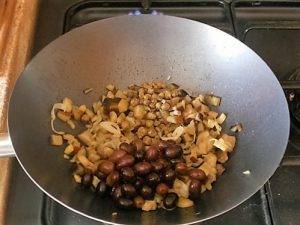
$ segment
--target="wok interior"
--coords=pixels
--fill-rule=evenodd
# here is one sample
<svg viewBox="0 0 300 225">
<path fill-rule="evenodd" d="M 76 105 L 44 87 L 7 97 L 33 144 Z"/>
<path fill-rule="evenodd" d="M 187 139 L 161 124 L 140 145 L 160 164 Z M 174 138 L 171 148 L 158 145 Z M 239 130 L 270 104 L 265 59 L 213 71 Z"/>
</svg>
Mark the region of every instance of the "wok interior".
<svg viewBox="0 0 300 225">
<path fill-rule="evenodd" d="M 282 90 L 272 72 L 258 56 L 244 45 L 228 35 L 206 25 L 179 18 L 163 16 L 146 16 L 134 17 L 126 16 L 92 23 L 70 32 L 53 42 L 38 54 L 26 68 L 16 85 L 10 102 L 9 119 L 9 130 L 18 159 L 28 173 L 37 184 L 52 197 L 71 208 L 99 220 L 118 223 L 137 224 L 177 224 L 194 222 L 206 219 L 219 214 L 235 206 L 256 192 L 274 172 L 284 152 L 289 132 L 288 110 Z M 51 133 L 50 124 L 50 111 L 52 104 L 67 96 L 74 100 L 75 104 L 90 104 L 98 99 L 107 84 L 111 83 L 121 88 L 131 84 L 159 80 L 166 81 L 171 76 L 170 82 L 174 82 L 193 94 L 211 92 L 222 97 L 221 111 L 229 114 L 226 128 L 237 122 L 242 122 L 246 130 L 238 135 L 238 144 L 227 165 L 224 175 L 219 178 L 210 192 L 206 192 L 194 208 L 178 209 L 173 211 L 159 210 L 154 212 L 122 211 L 116 208 L 110 199 L 99 199 L 88 191 L 82 189 L 73 181 L 71 165 L 63 157 L 63 148 L 59 150 L 50 146 L 48 139 Z M 93 92 L 85 96 L 81 91 L 87 88 L 93 88 Z M 251 175 L 246 176 L 241 172 L 250 169 Z M 119 212 L 117 217 L 111 216 L 112 212 Z"/>
</svg>

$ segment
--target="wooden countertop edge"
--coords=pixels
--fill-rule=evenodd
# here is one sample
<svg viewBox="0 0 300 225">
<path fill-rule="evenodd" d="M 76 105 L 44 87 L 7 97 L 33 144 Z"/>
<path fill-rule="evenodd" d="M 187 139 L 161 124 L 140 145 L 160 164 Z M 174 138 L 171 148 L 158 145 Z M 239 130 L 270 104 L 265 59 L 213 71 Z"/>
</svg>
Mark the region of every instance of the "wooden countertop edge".
<svg viewBox="0 0 300 225">
<path fill-rule="evenodd" d="M 12 91 L 15 82 L 21 72 L 24 68 L 29 58 L 33 36 L 34 34 L 35 22 L 38 9 L 38 0 L 4 0 L 0 2 L 0 133 L 7 133 L 7 112 L 9 97 Z M 12 158 L 0 158 L 0 225 L 5 225 L 5 216 L 8 203 L 9 183 L 11 172 Z"/>
</svg>

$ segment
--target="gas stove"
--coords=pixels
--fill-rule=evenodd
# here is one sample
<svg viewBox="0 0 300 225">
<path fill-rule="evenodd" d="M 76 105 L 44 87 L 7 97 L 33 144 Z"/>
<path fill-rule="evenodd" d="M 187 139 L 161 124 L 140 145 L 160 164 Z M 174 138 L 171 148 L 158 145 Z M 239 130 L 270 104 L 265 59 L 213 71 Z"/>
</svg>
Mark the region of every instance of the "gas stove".
<svg viewBox="0 0 300 225">
<path fill-rule="evenodd" d="M 222 30 L 239 39 L 251 48 L 266 61 L 286 89 L 286 95 L 290 106 L 291 120 L 291 128 L 289 141 L 284 158 L 273 176 L 256 194 L 236 208 L 222 215 L 202 223 L 201 225 L 231 224 L 260 225 L 294 225 L 299 224 L 300 218 L 300 103 L 300 92 L 285 85 L 288 81 L 300 80 L 300 19 L 300 1 L 294 0 L 287 1 L 269 0 L 262 1 L 240 0 L 231 1 L 205 0 L 200 1 L 196 0 L 188 1 L 172 0 L 149 1 L 113 0 L 100 1 L 52 0 L 42 0 L 40 3 L 32 52 L 32 57 L 46 45 L 56 38 L 74 28 L 90 22 L 110 17 L 129 14 L 135 16 L 144 13 L 155 15 L 162 14 L 182 17 L 206 23 Z M 65 208 L 48 197 L 33 184 L 21 169 L 16 160 L 13 160 L 12 175 L 8 200 L 8 207 L 5 224 L 10 225 L 91 225 L 100 223 L 79 215 Z"/>
</svg>

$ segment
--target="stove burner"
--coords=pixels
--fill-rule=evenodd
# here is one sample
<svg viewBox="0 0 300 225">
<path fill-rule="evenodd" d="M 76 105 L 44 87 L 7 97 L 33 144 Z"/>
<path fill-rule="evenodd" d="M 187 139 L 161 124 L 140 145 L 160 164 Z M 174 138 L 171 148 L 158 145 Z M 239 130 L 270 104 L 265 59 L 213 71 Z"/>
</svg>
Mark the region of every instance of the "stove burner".
<svg viewBox="0 0 300 225">
<path fill-rule="evenodd" d="M 291 93 L 290 91 L 288 96 L 290 111 L 292 116 L 296 121 L 298 125 L 299 128 L 300 126 L 300 90 L 292 90 Z M 300 68 L 298 68 L 290 75 L 289 80 L 298 81 L 300 81 Z"/>
<path fill-rule="evenodd" d="M 145 13 L 139 10 L 135 10 L 130 12 L 129 11 L 128 15 L 137 16 L 142 15 L 140 14 L 144 14 Z M 148 12 L 146 12 L 146 14 L 155 15 L 162 15 L 164 14 L 155 10 L 151 10 Z"/>
</svg>

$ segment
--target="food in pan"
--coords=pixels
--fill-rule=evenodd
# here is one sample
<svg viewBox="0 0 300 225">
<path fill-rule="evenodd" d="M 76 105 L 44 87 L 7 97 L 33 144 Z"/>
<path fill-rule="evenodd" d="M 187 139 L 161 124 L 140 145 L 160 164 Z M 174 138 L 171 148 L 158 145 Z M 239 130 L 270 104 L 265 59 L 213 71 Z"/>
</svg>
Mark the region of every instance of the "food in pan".
<svg viewBox="0 0 300 225">
<path fill-rule="evenodd" d="M 71 99 L 65 98 L 62 102 L 54 104 L 51 113 L 51 126 L 54 133 L 51 137 L 51 144 L 57 146 L 65 144 L 64 157 L 74 164 L 75 168 L 73 174 L 75 181 L 84 187 L 92 190 L 98 196 L 110 196 L 117 205 L 123 208 L 137 208 L 148 211 L 162 207 L 166 209 L 172 209 L 176 207 L 189 207 L 193 205 L 195 200 L 204 192 L 212 189 L 212 184 L 224 171 L 224 164 L 228 159 L 229 153 L 233 151 L 237 140 L 234 135 L 225 134 L 222 130 L 222 125 L 227 117 L 225 113 L 219 113 L 214 110 L 221 104 L 221 98 L 213 95 L 204 95 L 192 96 L 175 84 L 168 84 L 161 82 L 154 82 L 130 86 L 125 90 L 118 89 L 113 85 L 106 86 L 106 94 L 102 96 L 100 101 L 94 102 L 91 109 L 85 105 L 75 105 Z M 76 135 L 57 130 L 54 124 L 56 118 L 65 123 L 76 133 L 76 127 L 81 124 L 85 124 L 85 130 Z M 231 128 L 235 132 L 242 131 L 241 123 Z"/>
</svg>

